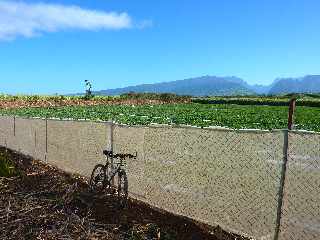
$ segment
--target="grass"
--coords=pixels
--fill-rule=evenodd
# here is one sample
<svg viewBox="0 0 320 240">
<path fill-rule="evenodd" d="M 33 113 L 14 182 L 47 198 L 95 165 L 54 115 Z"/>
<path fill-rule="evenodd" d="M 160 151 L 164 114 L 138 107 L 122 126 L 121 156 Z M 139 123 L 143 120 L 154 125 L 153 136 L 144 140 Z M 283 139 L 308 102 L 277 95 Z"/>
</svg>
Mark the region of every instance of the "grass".
<svg viewBox="0 0 320 240">
<path fill-rule="evenodd" d="M 61 119 L 69 118 L 76 119 L 99 120 L 115 120 L 116 122 L 131 125 L 147 125 L 152 123 L 165 124 L 191 125 L 200 127 L 217 126 L 227 127 L 235 129 L 283 129 L 287 127 L 287 121 L 288 107 L 282 106 L 257 106 L 222 104 L 204 104 L 190 103 L 188 104 L 171 104 L 149 105 L 142 105 L 136 106 L 132 105 L 109 105 L 87 106 L 73 106 L 42 108 L 0 109 L 0 114 L 5 115 L 13 115 L 27 117 L 58 118 Z M 295 116 L 295 128 L 320 132 L 320 108 L 313 107 L 297 106 Z"/>
</svg>

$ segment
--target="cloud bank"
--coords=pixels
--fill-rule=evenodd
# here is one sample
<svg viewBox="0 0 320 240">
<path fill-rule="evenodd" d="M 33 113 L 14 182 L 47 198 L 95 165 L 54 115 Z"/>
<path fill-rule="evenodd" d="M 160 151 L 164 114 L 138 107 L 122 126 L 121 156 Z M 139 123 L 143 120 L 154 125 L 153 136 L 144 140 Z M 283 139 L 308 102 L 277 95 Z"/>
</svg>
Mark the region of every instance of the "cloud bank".
<svg viewBox="0 0 320 240">
<path fill-rule="evenodd" d="M 12 40 L 19 36 L 27 37 L 28 38 L 40 35 L 47 32 L 54 32 L 71 29 L 86 30 L 98 30 L 121 29 L 126 29 L 134 27 L 132 18 L 126 13 L 108 12 L 86 9 L 76 6 L 70 6 L 53 4 L 37 3 L 29 4 L 21 2 L 9 1 L 0 1 L 0 40 Z"/>
</svg>

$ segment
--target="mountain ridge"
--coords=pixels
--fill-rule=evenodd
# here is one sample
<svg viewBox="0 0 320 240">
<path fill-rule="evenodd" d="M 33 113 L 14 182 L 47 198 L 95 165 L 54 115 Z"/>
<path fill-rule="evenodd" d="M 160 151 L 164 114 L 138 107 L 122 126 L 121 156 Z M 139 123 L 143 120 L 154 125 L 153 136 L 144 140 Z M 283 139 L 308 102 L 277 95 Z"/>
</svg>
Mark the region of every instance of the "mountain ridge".
<svg viewBox="0 0 320 240">
<path fill-rule="evenodd" d="M 130 92 L 134 92 L 145 93 L 149 92 L 160 93 L 174 93 L 180 95 L 203 96 L 208 96 L 215 95 L 219 96 L 240 95 L 264 94 L 267 95 L 269 94 L 274 95 L 294 93 L 320 93 L 320 75 L 307 75 L 303 77 L 293 78 L 277 78 L 269 85 L 253 84 L 249 84 L 244 80 L 235 76 L 228 76 L 222 77 L 205 75 L 207 76 L 196 77 L 180 80 L 165 82 L 146 84 L 142 84 L 120 88 L 102 90 L 98 91 L 94 91 L 94 95 L 119 95 Z"/>
<path fill-rule="evenodd" d="M 235 93 L 244 95 L 254 93 L 246 87 L 246 83 L 243 79 L 233 76 L 222 77 L 212 76 L 205 76 L 172 81 L 168 82 L 164 82 L 151 84 L 143 84 L 121 88 L 102 90 L 94 92 L 94 94 L 101 95 L 119 95 L 124 93 L 133 92 L 145 92 L 168 93 L 175 93 L 181 95 L 206 96 L 204 95 L 231 95 Z"/>
</svg>

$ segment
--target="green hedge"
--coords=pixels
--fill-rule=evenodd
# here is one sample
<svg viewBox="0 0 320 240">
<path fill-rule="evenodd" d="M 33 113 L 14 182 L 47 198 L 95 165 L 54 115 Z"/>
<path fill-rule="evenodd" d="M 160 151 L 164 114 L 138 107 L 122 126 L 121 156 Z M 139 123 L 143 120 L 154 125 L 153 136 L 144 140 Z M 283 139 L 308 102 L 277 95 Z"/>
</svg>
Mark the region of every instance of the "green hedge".
<svg viewBox="0 0 320 240">
<path fill-rule="evenodd" d="M 280 106 L 288 106 L 289 104 L 290 99 L 276 98 L 272 99 L 268 98 L 235 98 L 237 99 L 231 98 L 195 98 L 191 101 L 195 103 L 208 104 L 227 104 L 248 105 L 259 105 Z M 320 101 L 315 99 L 297 99 L 296 105 L 299 106 L 320 107 Z"/>
</svg>

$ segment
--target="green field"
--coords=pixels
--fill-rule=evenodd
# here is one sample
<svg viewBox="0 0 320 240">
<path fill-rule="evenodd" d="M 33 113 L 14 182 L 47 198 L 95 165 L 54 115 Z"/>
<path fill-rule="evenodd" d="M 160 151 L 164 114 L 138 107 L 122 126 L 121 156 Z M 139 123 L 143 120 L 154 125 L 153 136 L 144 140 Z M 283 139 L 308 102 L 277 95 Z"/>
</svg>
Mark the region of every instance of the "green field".
<svg viewBox="0 0 320 240">
<path fill-rule="evenodd" d="M 12 115 L 28 117 L 56 118 L 65 119 L 65 118 L 95 120 L 113 120 L 119 123 L 131 125 L 147 125 L 152 123 L 165 124 L 180 124 L 197 126 L 201 127 L 216 126 L 227 127 L 237 129 L 243 128 L 250 129 L 283 129 L 287 127 L 287 117 L 288 107 L 282 106 L 266 106 L 219 104 L 203 104 L 191 103 L 189 104 L 175 104 L 143 105 L 134 106 L 126 105 L 110 105 L 62 107 L 40 108 L 0 109 L 0 114 L 5 115 Z M 296 108 L 295 121 L 295 128 L 320 132 L 320 108 L 312 107 L 299 106 Z"/>
</svg>

